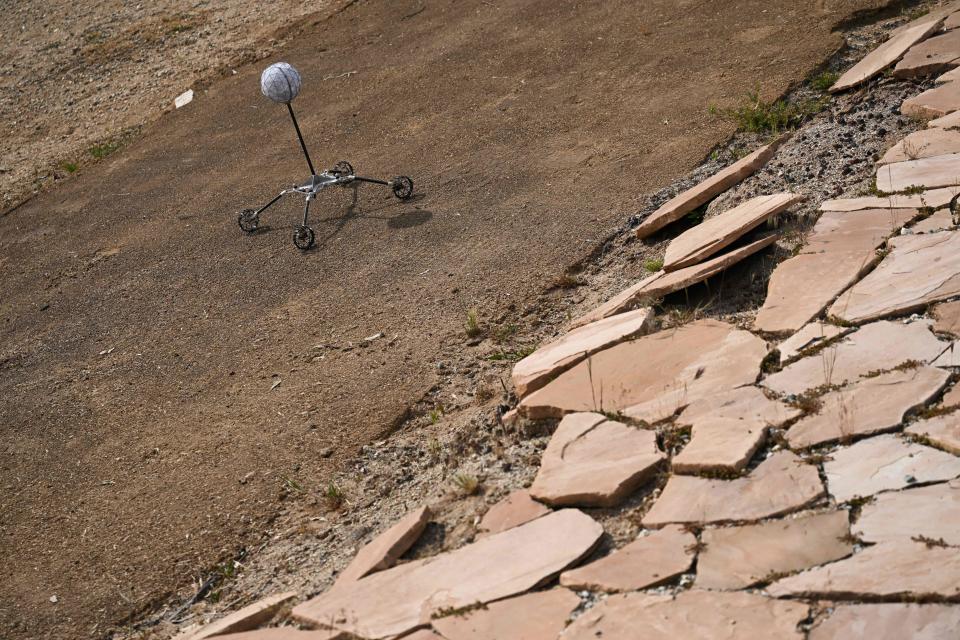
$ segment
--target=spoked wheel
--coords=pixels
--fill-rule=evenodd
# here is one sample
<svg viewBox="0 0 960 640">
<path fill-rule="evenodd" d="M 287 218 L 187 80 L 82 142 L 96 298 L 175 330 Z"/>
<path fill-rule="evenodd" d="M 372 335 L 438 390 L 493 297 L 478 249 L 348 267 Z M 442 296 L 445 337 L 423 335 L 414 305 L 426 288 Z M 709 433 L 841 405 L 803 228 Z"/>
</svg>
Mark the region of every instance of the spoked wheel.
<svg viewBox="0 0 960 640">
<path fill-rule="evenodd" d="M 341 160 L 336 163 L 330 170 L 330 172 L 338 177 L 350 176 L 354 175 L 354 170 L 352 166 L 349 162 Z"/>
<path fill-rule="evenodd" d="M 293 235 L 293 241 L 296 247 L 304 251 L 309 250 L 314 245 L 315 237 L 314 231 L 308 226 L 301 225 L 296 228 Z"/>
<path fill-rule="evenodd" d="M 405 200 L 411 197 L 413 193 L 413 183 L 412 179 L 406 176 L 396 176 L 390 183 L 394 196 L 401 200 Z"/>
<path fill-rule="evenodd" d="M 259 223 L 259 214 L 257 210 L 253 209 L 244 209 L 239 214 L 238 219 L 238 223 L 241 229 L 246 233 L 252 233 L 257 230 Z"/>
</svg>

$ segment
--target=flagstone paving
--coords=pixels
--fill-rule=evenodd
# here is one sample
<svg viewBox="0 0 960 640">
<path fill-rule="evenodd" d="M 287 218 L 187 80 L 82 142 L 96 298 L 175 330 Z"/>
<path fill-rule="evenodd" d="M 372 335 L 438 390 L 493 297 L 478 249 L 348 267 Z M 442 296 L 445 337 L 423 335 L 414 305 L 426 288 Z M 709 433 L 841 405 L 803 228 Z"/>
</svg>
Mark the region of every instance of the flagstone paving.
<svg viewBox="0 0 960 640">
<path fill-rule="evenodd" d="M 947 210 L 941 210 L 934 213 L 928 217 L 912 225 L 909 229 L 914 233 L 933 233 L 950 229 L 954 226 L 953 217 L 952 213 Z"/>
<path fill-rule="evenodd" d="M 732 325 L 712 320 L 700 320 L 621 343 L 596 354 L 563 373 L 545 386 L 522 399 L 517 407 L 521 414 L 532 419 L 559 417 L 566 413 L 588 411 L 621 412 L 632 418 L 653 422 L 668 417 L 702 395 L 755 382 L 767 350 L 765 341 Z"/>
<path fill-rule="evenodd" d="M 340 575 L 337 580 L 337 586 L 358 580 L 374 572 L 393 566 L 402 554 L 408 550 L 418 539 L 426 527 L 431 514 L 428 506 L 421 506 L 406 515 L 386 531 L 376 537 L 359 551 L 352 561 Z"/>
<path fill-rule="evenodd" d="M 548 507 L 532 499 L 527 490 L 518 490 L 511 493 L 501 501 L 491 507 L 482 518 L 478 526 L 478 538 L 498 533 L 531 521 L 544 515 L 551 511 Z"/>
<path fill-rule="evenodd" d="M 815 321 L 807 324 L 788 338 L 777 345 L 780 356 L 781 365 L 786 364 L 802 356 L 804 351 L 815 348 L 827 341 L 849 333 L 853 329 L 819 321 Z"/>
<path fill-rule="evenodd" d="M 828 616 L 810 631 L 809 640 L 851 640 L 855 639 L 890 640 L 941 640 L 952 637 L 960 626 L 960 607 L 955 605 L 898 603 L 836 605 Z"/>
<path fill-rule="evenodd" d="M 896 321 L 882 321 L 868 324 L 815 354 L 798 360 L 779 371 L 766 377 L 760 384 L 781 394 L 798 394 L 825 385 L 842 385 L 873 372 L 890 370 L 910 361 L 928 363 L 937 357 L 948 344 L 939 340 L 930 330 L 931 321 L 924 320 L 907 323 Z"/>
<path fill-rule="evenodd" d="M 804 196 L 791 193 L 779 193 L 756 197 L 720 214 L 710 218 L 686 231 L 671 242 L 664 255 L 664 270 L 668 272 L 700 263 L 737 240 L 745 234 L 779 213 L 804 200 Z"/>
<path fill-rule="evenodd" d="M 534 353 L 518 362 L 513 369 L 512 376 L 517 395 L 521 397 L 541 387 L 558 374 L 596 352 L 630 338 L 648 333 L 653 326 L 655 313 L 650 308 L 643 308 L 594 322 L 574 330 L 554 341 L 537 349 Z"/>
<path fill-rule="evenodd" d="M 741 471 L 764 441 L 769 427 L 778 426 L 800 415 L 800 410 L 773 399 L 767 398 L 762 390 L 753 385 L 703 397 L 691 403 L 677 418 L 676 424 L 692 426 L 691 440 L 672 461 L 672 468 L 675 473 L 696 473 L 706 471 Z"/>
<path fill-rule="evenodd" d="M 703 524 L 717 522 L 753 521 L 797 511 L 824 494 L 817 467 L 805 463 L 797 456 L 787 450 L 774 453 L 746 476 L 732 480 L 719 480 L 679 475 L 671 476 L 661 494 L 642 520 L 644 526 L 653 527 L 673 523 Z"/>
<path fill-rule="evenodd" d="M 907 116 L 930 119 L 939 118 L 956 111 L 960 106 L 960 83 L 954 82 L 945 82 L 918 95 L 905 100 L 901 106 L 901 113 Z M 890 191 L 896 191 L 901 189 L 890 189 Z"/>
<path fill-rule="evenodd" d="M 950 373 L 929 365 L 881 374 L 855 382 L 838 390 L 826 394 L 820 398 L 821 407 L 817 413 L 803 418 L 790 427 L 786 435 L 790 447 L 795 450 L 835 441 L 892 430 L 899 426 L 907 412 L 928 402 L 948 383 Z"/>
<path fill-rule="evenodd" d="M 784 134 L 775 141 L 755 151 L 720 171 L 715 175 L 674 197 L 651 214 L 637 227 L 636 234 L 638 238 L 645 238 L 706 203 L 751 175 L 764 166 L 782 144 L 789 138 L 790 134 Z"/>
<path fill-rule="evenodd" d="M 930 234 L 901 236 L 890 240 L 891 251 L 875 270 L 837 299 L 830 309 L 829 314 L 848 322 L 861 323 L 896 314 L 900 315 L 921 309 L 930 304 L 960 294 L 960 233 L 950 231 Z"/>
<path fill-rule="evenodd" d="M 764 237 L 698 264 L 667 273 L 661 270 L 629 288 L 572 322 L 570 327 L 579 327 L 598 320 L 624 312 L 634 307 L 662 297 L 670 293 L 681 290 L 715 275 L 746 258 L 772 245 L 780 237 L 775 232 Z"/>
<path fill-rule="evenodd" d="M 555 640 L 566 625 L 568 617 L 580 604 L 580 598 L 571 591 L 561 588 L 555 588 L 550 590 L 532 593 L 491 603 L 484 607 L 435 619 L 431 625 L 447 640 Z"/>
<path fill-rule="evenodd" d="M 938 209 L 948 206 L 952 198 L 957 194 L 958 190 L 950 188 L 929 189 L 919 194 L 894 194 L 887 196 L 867 196 L 854 198 L 825 200 L 820 207 L 820 211 L 853 211 L 871 209 L 912 208 L 928 207 Z M 960 126 L 960 114 L 957 115 L 958 120 L 957 124 L 947 126 Z"/>
<path fill-rule="evenodd" d="M 896 62 L 915 44 L 922 41 L 937 31 L 942 24 L 945 17 L 936 17 L 932 18 L 925 16 L 896 30 L 887 41 L 883 43 L 871 52 L 853 67 L 844 73 L 840 77 L 829 90 L 833 93 L 845 90 L 863 83 L 879 75 L 882 71 Z"/>
<path fill-rule="evenodd" d="M 898 78 L 906 79 L 938 74 L 957 67 L 960 63 L 960 31 L 951 31 L 944 34 L 935 36 L 912 46 L 894 68 L 893 75 Z"/>
<path fill-rule="evenodd" d="M 960 598 L 960 555 L 955 548 L 943 548 L 909 540 L 895 540 L 865 548 L 851 557 L 782 579 L 769 585 L 765 591 L 776 597 L 806 597 L 842 600 L 854 599 L 902 597 L 907 598 Z"/>
<path fill-rule="evenodd" d="M 296 598 L 296 592 L 286 592 L 264 598 L 201 627 L 193 630 L 188 630 L 176 636 L 174 640 L 202 640 L 216 636 L 255 629 L 273 618 L 280 608 Z"/>
<path fill-rule="evenodd" d="M 638 537 L 631 543 L 594 562 L 562 573 L 560 577 L 560 584 L 571 589 L 609 592 L 632 591 L 653 587 L 669 582 L 689 570 L 695 557 L 696 537 L 678 526 L 668 526 Z"/>
<path fill-rule="evenodd" d="M 865 439 L 852 445 L 830 453 L 828 460 L 822 463 L 829 493 L 838 502 L 843 502 L 856 498 L 867 497 L 882 491 L 901 489 L 917 484 L 950 480 L 960 476 L 960 457 L 929 447 L 906 441 L 895 435 L 883 435 Z"/>
<path fill-rule="evenodd" d="M 844 510 L 815 514 L 808 514 L 750 525 L 721 528 L 705 528 L 701 534 L 702 548 L 697 561 L 697 575 L 695 584 L 696 588 L 733 590 L 740 589 L 768 580 L 771 575 L 798 571 L 842 558 L 852 553 L 853 545 L 847 540 L 849 532 L 848 513 Z"/>
<path fill-rule="evenodd" d="M 921 537 L 933 541 L 942 541 L 947 544 L 960 545 L 960 480 L 878 494 L 873 501 L 863 505 L 860 515 L 852 528 L 854 535 L 867 542 L 882 542 L 901 539 L 908 540 Z"/>
<path fill-rule="evenodd" d="M 631 493 L 654 475 L 666 455 L 657 448 L 655 432 L 627 426 L 595 413 L 574 413 L 563 417 L 542 457 L 539 471 L 529 491 L 532 497 L 553 506 L 613 506 L 620 503 Z"/>
<path fill-rule="evenodd" d="M 548 580 L 590 553 L 603 533 L 602 526 L 576 509 L 565 509 L 544 516 L 528 523 L 482 539 L 459 549 L 422 560 L 417 560 L 375 573 L 352 584 L 330 591 L 295 607 L 292 613 L 294 618 L 302 622 L 350 632 L 366 638 L 383 638 L 402 634 L 430 623 L 431 616 L 442 609 L 458 608 L 501 599 L 524 592 Z"/>
<path fill-rule="evenodd" d="M 912 133 L 889 149 L 878 162 L 879 165 L 912 160 L 960 152 L 960 132 L 952 129 L 930 128 Z M 960 38 L 960 29 L 954 33 Z"/>
<path fill-rule="evenodd" d="M 931 314 L 935 320 L 933 327 L 935 332 L 951 334 L 955 337 L 960 337 L 960 300 L 937 304 Z"/>
<path fill-rule="evenodd" d="M 562 640 L 581 640 L 642 638 L 646 640 L 676 640 L 680 639 L 715 640 L 800 640 L 804 635 L 797 629 L 798 623 L 808 615 L 808 604 L 773 599 L 752 593 L 691 590 L 679 592 L 675 597 L 642 593 L 633 593 L 613 595 L 585 612 L 570 625 L 562 636 Z"/>
<path fill-rule="evenodd" d="M 930 120 L 927 124 L 928 127 L 941 128 L 945 129 L 960 126 L 960 112 L 955 111 L 944 116 Z"/>
<path fill-rule="evenodd" d="M 931 445 L 960 456 L 960 413 L 956 412 L 950 414 L 933 417 L 918 421 L 910 425 L 904 432 L 925 438 Z M 943 405 L 948 406 L 959 404 L 959 397 L 944 398 Z M 954 387 L 955 393 L 958 387 Z"/>
<path fill-rule="evenodd" d="M 876 185 L 879 190 L 887 192 L 893 192 L 916 188 L 951 187 L 958 190 L 960 183 L 960 153 L 951 153 L 932 157 L 893 163 L 881 166 L 877 169 L 876 180 Z M 956 86 L 960 88 L 960 83 L 949 83 Z"/>
</svg>

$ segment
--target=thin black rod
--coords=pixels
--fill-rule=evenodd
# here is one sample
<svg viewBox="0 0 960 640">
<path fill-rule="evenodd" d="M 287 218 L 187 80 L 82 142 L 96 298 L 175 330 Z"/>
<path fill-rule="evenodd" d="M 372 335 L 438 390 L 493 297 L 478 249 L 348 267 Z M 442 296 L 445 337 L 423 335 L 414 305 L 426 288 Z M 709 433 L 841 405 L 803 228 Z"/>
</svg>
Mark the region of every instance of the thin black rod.
<svg viewBox="0 0 960 640">
<path fill-rule="evenodd" d="M 261 213 L 278 201 L 282 196 L 282 192 L 269 202 L 259 209 L 257 210 L 257 214 Z"/>
<path fill-rule="evenodd" d="M 316 172 L 306 146 L 294 112 L 292 108 L 292 104 L 288 102 L 287 104 L 289 113 L 295 127 L 299 142 L 307 162 L 312 175 L 316 175 Z"/>
<path fill-rule="evenodd" d="M 367 178 L 358 176 L 354 176 L 354 180 L 362 182 L 374 183 L 376 184 L 387 185 L 391 184 L 389 182 L 377 179 Z"/>
</svg>

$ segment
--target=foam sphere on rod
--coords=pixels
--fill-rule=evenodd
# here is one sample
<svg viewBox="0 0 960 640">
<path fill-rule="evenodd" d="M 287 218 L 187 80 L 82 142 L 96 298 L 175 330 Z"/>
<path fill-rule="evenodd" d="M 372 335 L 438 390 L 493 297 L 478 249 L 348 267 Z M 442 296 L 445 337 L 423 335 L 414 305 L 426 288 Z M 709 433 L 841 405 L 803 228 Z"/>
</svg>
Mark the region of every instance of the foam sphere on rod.
<svg viewBox="0 0 960 640">
<path fill-rule="evenodd" d="M 271 100 L 278 103 L 290 103 L 299 93 L 301 86 L 301 78 L 299 72 L 291 65 L 285 62 L 279 62 L 266 67 L 261 76 L 261 92 Z"/>
</svg>

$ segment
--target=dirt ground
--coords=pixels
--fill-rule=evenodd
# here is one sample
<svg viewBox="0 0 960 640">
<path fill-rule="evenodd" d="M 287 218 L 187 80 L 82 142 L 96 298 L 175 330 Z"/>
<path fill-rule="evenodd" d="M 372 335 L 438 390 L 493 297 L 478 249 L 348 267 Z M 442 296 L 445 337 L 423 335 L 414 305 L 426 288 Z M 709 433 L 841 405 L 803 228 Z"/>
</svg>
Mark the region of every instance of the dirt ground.
<svg viewBox="0 0 960 640">
<path fill-rule="evenodd" d="M 193 104 L 165 116 L 108 158 L 90 164 L 0 219 L 0 425 L 0 554 L 0 636 L 29 638 L 100 637 L 258 538 L 293 486 L 318 491 L 362 445 L 382 438 L 414 411 L 443 374 L 444 354 L 482 348 L 463 337 L 469 308 L 494 332 L 508 314 L 536 315 L 535 297 L 596 246 L 652 192 L 692 168 L 733 131 L 731 124 L 708 114 L 708 105 L 730 106 L 757 82 L 768 98 L 804 77 L 843 42 L 835 27 L 878 0 L 713 3 L 707 2 L 432 2 L 360 2 L 284 34 L 287 45 L 271 57 L 297 65 L 306 83 L 296 106 L 318 165 L 348 158 L 361 174 L 414 176 L 420 196 L 404 204 L 369 186 L 322 196 L 315 208 L 318 249 L 302 255 L 289 241 L 301 204 L 289 201 L 265 215 L 269 230 L 244 238 L 235 225 L 236 210 L 263 202 L 306 172 L 284 112 L 258 94 L 260 63 L 241 66 L 198 92 Z M 4 144 L 2 157 L 42 162 L 43 151 L 25 154 Z M 201 7 L 211 22 L 233 9 Z M 477 403 L 475 387 L 453 402 Z M 85 113 L 68 118 L 85 127 Z"/>
</svg>

